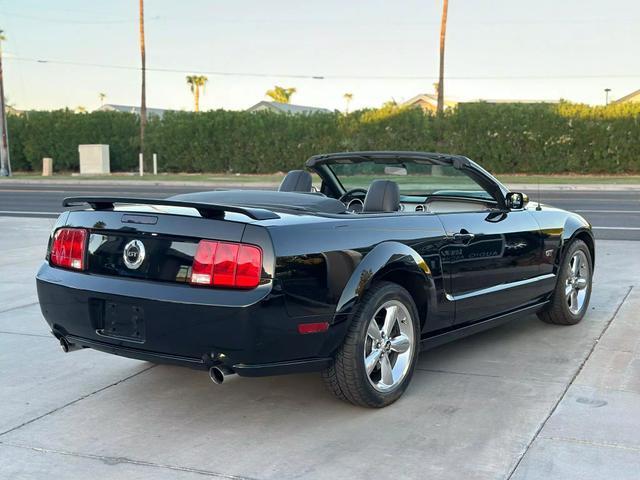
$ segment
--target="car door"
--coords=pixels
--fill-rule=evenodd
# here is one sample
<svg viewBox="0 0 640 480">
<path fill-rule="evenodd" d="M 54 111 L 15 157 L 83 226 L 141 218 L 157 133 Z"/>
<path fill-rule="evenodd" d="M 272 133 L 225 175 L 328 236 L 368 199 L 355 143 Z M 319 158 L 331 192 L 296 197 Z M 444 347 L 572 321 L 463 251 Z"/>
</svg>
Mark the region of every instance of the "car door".
<svg viewBox="0 0 640 480">
<path fill-rule="evenodd" d="M 539 227 L 532 215 L 525 209 L 513 211 L 489 210 L 482 211 L 438 213 L 450 241 L 441 251 L 443 270 L 449 277 L 447 299 L 455 304 L 454 324 L 472 323 L 500 315 L 536 301 L 549 290 L 549 279 L 540 276 L 542 247 L 542 239 Z"/>
</svg>

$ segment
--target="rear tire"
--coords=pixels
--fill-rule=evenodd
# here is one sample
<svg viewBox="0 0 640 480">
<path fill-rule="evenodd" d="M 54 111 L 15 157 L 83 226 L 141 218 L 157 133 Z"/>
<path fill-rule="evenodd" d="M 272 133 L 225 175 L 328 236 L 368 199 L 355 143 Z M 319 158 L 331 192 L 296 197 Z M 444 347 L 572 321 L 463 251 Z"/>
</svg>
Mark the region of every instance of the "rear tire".
<svg viewBox="0 0 640 480">
<path fill-rule="evenodd" d="M 418 312 L 411 295 L 402 287 L 394 283 L 382 282 L 376 284 L 365 293 L 354 316 L 342 346 L 338 349 L 330 366 L 323 371 L 322 375 L 327 387 L 337 398 L 360 406 L 381 408 L 391 404 L 401 396 L 409 384 L 417 362 L 420 340 L 420 324 Z"/>
<path fill-rule="evenodd" d="M 592 287 L 592 278 L 593 268 L 591 254 L 586 244 L 581 240 L 576 239 L 569 244 L 559 269 L 556 287 L 549 305 L 542 311 L 538 313 L 538 317 L 546 323 L 562 325 L 574 325 L 580 322 L 584 316 L 588 308 Z"/>
</svg>

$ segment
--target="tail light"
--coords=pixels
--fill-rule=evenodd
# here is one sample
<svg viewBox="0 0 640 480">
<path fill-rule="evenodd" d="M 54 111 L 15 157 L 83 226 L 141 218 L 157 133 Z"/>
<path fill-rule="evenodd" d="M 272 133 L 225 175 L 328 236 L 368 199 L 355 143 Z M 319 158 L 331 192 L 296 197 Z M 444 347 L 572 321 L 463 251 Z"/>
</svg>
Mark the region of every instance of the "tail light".
<svg viewBox="0 0 640 480">
<path fill-rule="evenodd" d="M 244 289 L 254 288 L 259 285 L 262 269 L 262 252 L 259 247 L 239 243 L 221 242 L 206 240 L 200 240 L 193 261 L 190 283 L 196 285 L 205 285 Z"/>
<path fill-rule="evenodd" d="M 87 236 L 87 230 L 75 228 L 61 228 L 56 231 L 54 235 L 53 242 L 50 254 L 50 262 L 52 265 L 79 270 L 83 270 L 85 266 L 85 251 Z"/>
</svg>

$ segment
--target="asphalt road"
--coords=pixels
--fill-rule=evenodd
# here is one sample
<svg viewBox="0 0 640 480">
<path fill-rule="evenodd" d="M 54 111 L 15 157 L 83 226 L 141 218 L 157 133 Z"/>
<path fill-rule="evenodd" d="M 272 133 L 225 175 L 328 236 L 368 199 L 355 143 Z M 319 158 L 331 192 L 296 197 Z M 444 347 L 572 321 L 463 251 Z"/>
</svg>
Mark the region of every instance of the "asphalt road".
<svg viewBox="0 0 640 480">
<path fill-rule="evenodd" d="M 62 199 L 69 196 L 86 195 L 105 195 L 159 198 L 163 198 L 174 194 L 206 190 L 202 186 L 130 185 L 52 185 L 43 183 L 42 185 L 24 184 L 0 184 L 0 216 L 41 217 L 53 217 L 64 209 L 61 206 Z M 542 192 L 542 202 L 547 204 L 577 212 L 589 220 L 594 227 L 596 238 L 612 240 L 631 240 L 640 241 L 640 191 L 591 191 L 581 190 L 575 191 L 547 190 Z M 530 192 L 532 200 L 537 198 L 537 192 Z"/>
</svg>

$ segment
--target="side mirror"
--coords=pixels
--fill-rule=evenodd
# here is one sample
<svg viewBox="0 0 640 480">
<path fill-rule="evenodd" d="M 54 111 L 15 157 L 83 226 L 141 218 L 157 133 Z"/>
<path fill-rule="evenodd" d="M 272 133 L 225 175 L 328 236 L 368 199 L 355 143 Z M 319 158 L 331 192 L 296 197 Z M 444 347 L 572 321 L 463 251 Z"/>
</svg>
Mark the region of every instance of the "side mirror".
<svg viewBox="0 0 640 480">
<path fill-rule="evenodd" d="M 509 192 L 506 196 L 506 204 L 509 209 L 516 210 L 524 208 L 529 201 L 529 199 L 527 195 L 523 193 L 517 192 Z"/>
</svg>

